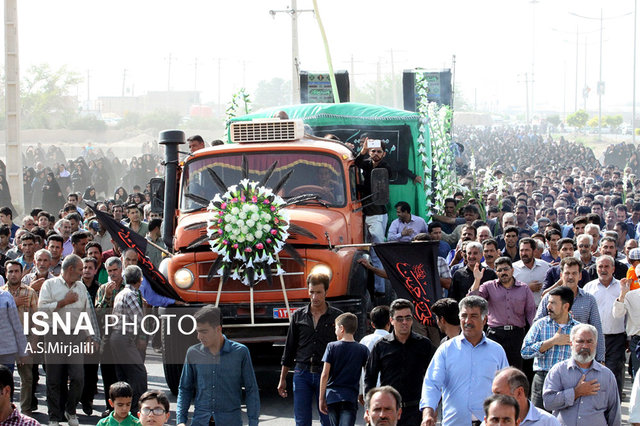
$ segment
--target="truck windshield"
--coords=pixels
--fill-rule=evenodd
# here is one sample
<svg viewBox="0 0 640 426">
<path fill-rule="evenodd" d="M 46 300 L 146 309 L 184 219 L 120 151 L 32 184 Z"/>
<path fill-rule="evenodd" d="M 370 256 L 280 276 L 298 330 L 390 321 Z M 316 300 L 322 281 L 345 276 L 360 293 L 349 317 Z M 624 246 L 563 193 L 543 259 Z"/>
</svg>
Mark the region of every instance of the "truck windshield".
<svg viewBox="0 0 640 426">
<path fill-rule="evenodd" d="M 253 152 L 245 153 L 249 164 L 250 180 L 260 181 L 273 163 L 278 160 L 278 164 L 266 187 L 273 188 L 285 174 L 292 170 L 292 175 L 279 193 L 284 199 L 304 194 L 318 194 L 318 199 L 331 206 L 340 207 L 346 204 L 345 189 L 345 181 L 341 162 L 338 158 L 328 154 L 313 152 L 296 152 L 278 151 L 276 152 Z M 213 169 L 227 186 L 236 185 L 242 178 L 242 154 L 233 154 L 201 157 L 184 165 L 180 206 L 181 210 L 193 210 L 203 207 L 185 196 L 188 192 L 210 201 L 220 191 L 207 169 Z"/>
</svg>

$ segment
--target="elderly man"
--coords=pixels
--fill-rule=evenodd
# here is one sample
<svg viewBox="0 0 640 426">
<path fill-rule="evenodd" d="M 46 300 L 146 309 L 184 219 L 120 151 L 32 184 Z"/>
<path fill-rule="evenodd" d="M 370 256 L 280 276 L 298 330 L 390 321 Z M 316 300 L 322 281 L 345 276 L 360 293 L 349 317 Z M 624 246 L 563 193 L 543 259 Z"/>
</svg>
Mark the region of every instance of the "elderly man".
<svg viewBox="0 0 640 426">
<path fill-rule="evenodd" d="M 625 331 L 624 318 L 614 317 L 613 312 L 614 304 L 621 292 L 621 284 L 614 276 L 614 259 L 610 255 L 602 254 L 596 262 L 598 278 L 590 282 L 584 287 L 584 291 L 594 296 L 596 300 L 604 334 L 605 346 L 605 364 L 615 375 L 620 396 L 621 396 L 624 383 L 625 349 L 627 337 Z"/>
<path fill-rule="evenodd" d="M 525 328 L 533 323 L 536 309 L 532 292 L 527 285 L 514 279 L 511 259 L 505 256 L 497 259 L 495 263 L 498 279 L 479 284 L 479 279 L 475 280 L 468 294 L 479 295 L 488 301 L 488 322 L 487 337 L 499 343 L 505 351 L 510 365 L 521 368 L 522 362 L 520 351 L 525 334 Z M 481 273 L 477 264 L 473 273 L 476 278 Z"/>
<path fill-rule="evenodd" d="M 510 396 L 516 399 L 520 408 L 518 419 L 520 422 L 520 426 L 560 426 L 559 421 L 549 413 L 534 406 L 529 399 L 530 393 L 530 384 L 525 374 L 517 368 L 512 367 L 508 367 L 497 372 L 493 380 L 492 387 L 493 394 Z"/>
<path fill-rule="evenodd" d="M 77 324 L 81 313 L 88 313 L 94 335 L 83 331 L 79 335 L 63 336 L 45 336 L 46 342 L 67 344 L 71 347 L 76 347 L 85 340 L 99 342 L 99 327 L 85 287 L 80 279 L 83 271 L 83 263 L 81 257 L 71 254 L 64 259 L 60 277 L 52 278 L 45 281 L 42 287 L 38 304 L 39 309 L 47 313 L 51 322 L 53 312 L 59 313 L 63 318 L 68 313 L 73 324 Z M 66 418 L 70 426 L 78 426 L 79 422 L 75 412 L 82 393 L 84 380 L 83 358 L 83 351 L 76 353 L 45 353 L 46 369 L 47 402 L 49 411 L 50 425 L 56 425 Z M 61 396 L 67 393 L 66 404 L 63 408 Z"/>
<path fill-rule="evenodd" d="M 615 426 L 621 424 L 621 409 L 619 396 L 614 375 L 609 369 L 594 361 L 598 336 L 598 332 L 593 326 L 586 324 L 579 324 L 573 328 L 570 334 L 571 358 L 558 363 L 551 368 L 544 384 L 543 396 L 545 409 L 551 410 L 561 423 L 568 426 L 589 425 L 600 425 Z"/>
<path fill-rule="evenodd" d="M 578 259 L 581 260 L 585 268 L 587 268 L 595 264 L 596 258 L 593 256 L 592 251 L 593 239 L 591 235 L 585 234 L 581 234 L 576 237 L 578 252 L 573 255 Z"/>
<path fill-rule="evenodd" d="M 614 269 L 613 276 L 618 280 L 625 279 L 628 268 L 628 266 L 624 264 L 620 261 L 616 259 L 617 253 L 615 239 L 611 237 L 603 237 L 600 241 L 599 245 L 599 249 L 600 255 L 607 255 L 614 259 Z M 597 266 L 595 264 L 588 268 L 591 280 L 595 280 L 598 276 L 597 271 Z"/>
<path fill-rule="evenodd" d="M 481 244 L 475 241 L 467 243 L 465 250 L 467 255 L 467 266 L 459 269 L 453 274 L 452 281 L 449 291 L 449 297 L 459 301 L 463 299 L 467 294 L 469 290 L 474 284 L 475 281 L 478 281 L 478 285 L 488 281 L 497 279 L 498 278 L 495 272 L 488 268 L 482 268 L 479 266 L 483 253 L 483 248 Z M 478 273 L 473 272 L 478 268 Z"/>
<path fill-rule="evenodd" d="M 463 330 L 461 334 L 449 340 L 438 348 L 424 378 L 420 408 L 423 413 L 422 426 L 435 426 L 437 421 L 436 412 L 438 405 L 442 400 L 442 424 L 468 424 L 480 421 L 483 417 L 483 400 L 491 394 L 491 378 L 495 372 L 509 365 L 503 348 L 497 343 L 487 338 L 482 330 L 487 321 L 488 305 L 486 300 L 478 296 L 468 296 L 460 301 L 460 319 Z"/>
<path fill-rule="evenodd" d="M 391 386 L 383 386 L 370 389 L 365 398 L 365 411 L 364 418 L 366 423 L 372 426 L 397 426 L 397 421 L 401 418 L 402 408 L 402 399 L 400 393 Z"/>
</svg>

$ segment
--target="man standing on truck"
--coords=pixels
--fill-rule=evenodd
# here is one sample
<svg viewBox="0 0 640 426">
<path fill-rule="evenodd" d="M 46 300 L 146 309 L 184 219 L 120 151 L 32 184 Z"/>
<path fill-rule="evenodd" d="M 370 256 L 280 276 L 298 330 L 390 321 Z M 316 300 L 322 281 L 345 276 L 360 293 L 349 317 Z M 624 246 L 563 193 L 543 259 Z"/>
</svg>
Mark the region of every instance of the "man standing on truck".
<svg viewBox="0 0 640 426">
<path fill-rule="evenodd" d="M 379 140 L 370 139 L 364 135 L 361 151 L 355 159 L 355 164 L 363 171 L 364 177 L 364 181 L 362 187 L 362 197 L 372 195 L 371 176 L 373 169 L 378 168 L 384 168 L 391 176 L 391 169 L 388 163 L 384 161 L 386 153 L 384 144 Z M 384 242 L 388 219 L 387 210 L 385 205 L 373 205 L 367 206 L 363 209 L 366 227 L 370 236 L 370 242 L 375 244 Z M 385 292 L 385 282 L 384 278 L 375 275 L 374 295 L 378 297 L 384 296 Z M 382 264 L 372 248 L 371 253 L 371 261 L 374 267 L 378 268 L 382 268 Z M 371 199 L 367 199 L 364 203 L 370 203 Z"/>
<path fill-rule="evenodd" d="M 205 143 L 203 139 L 200 135 L 196 135 L 189 137 L 187 140 L 190 153 L 192 154 L 196 151 L 205 148 Z"/>
<path fill-rule="evenodd" d="M 313 401 L 319 401 L 319 391 L 320 377 L 323 367 L 322 358 L 328 343 L 336 340 L 334 329 L 335 319 L 343 312 L 332 307 L 325 301 L 330 279 L 328 275 L 320 273 L 308 275 L 307 281 L 310 304 L 297 310 L 292 317 L 288 332 L 282 360 L 282 367 L 278 390 L 279 396 L 287 398 L 286 378 L 290 368 L 295 367 L 293 380 L 294 390 L 294 415 L 297 426 L 310 426 L 312 422 L 312 409 Z M 325 426 L 330 425 L 328 416 L 319 412 L 321 424 Z"/>
</svg>

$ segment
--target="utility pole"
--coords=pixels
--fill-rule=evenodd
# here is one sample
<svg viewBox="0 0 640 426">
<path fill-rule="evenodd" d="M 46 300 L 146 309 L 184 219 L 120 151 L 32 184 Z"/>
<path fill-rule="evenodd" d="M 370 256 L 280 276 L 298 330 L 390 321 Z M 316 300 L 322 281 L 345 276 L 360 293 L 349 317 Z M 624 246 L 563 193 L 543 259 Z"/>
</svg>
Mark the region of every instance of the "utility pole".
<svg viewBox="0 0 640 426">
<path fill-rule="evenodd" d="M 167 91 L 170 91 L 171 73 L 172 58 L 172 54 L 170 53 L 169 52 L 168 63 L 168 74 L 167 87 Z"/>
<path fill-rule="evenodd" d="M 599 79 L 597 87 L 598 97 L 598 140 L 602 141 L 602 95 L 604 91 L 604 83 L 602 79 L 602 66 L 603 38 L 603 13 L 601 7 L 600 20 L 600 58 L 599 75 Z"/>
<path fill-rule="evenodd" d="M 90 98 L 90 70 L 87 70 L 87 106 L 89 110 L 90 108 L 89 109 Z"/>
<path fill-rule="evenodd" d="M 20 140 L 20 127 L 19 62 L 18 25 L 17 0 L 4 0 L 5 70 L 5 108 L 6 130 L 6 178 L 10 191 L 13 196 L 12 201 L 18 211 L 14 212 L 16 217 L 22 212 L 24 206 L 21 145 Z"/>
<path fill-rule="evenodd" d="M 634 31 L 633 54 L 633 91 L 632 114 L 632 118 L 631 122 L 632 126 L 632 142 L 635 146 L 636 140 L 636 134 L 635 130 L 636 126 L 636 59 L 637 53 L 636 49 L 637 45 L 637 0 L 634 0 L 634 13 L 633 17 L 634 21 Z"/>
<path fill-rule="evenodd" d="M 127 69 L 124 69 L 123 72 L 122 82 L 121 97 L 124 97 L 125 95 L 125 83 L 126 79 Z"/>
<path fill-rule="evenodd" d="M 292 34 L 291 38 L 292 40 L 292 103 L 295 104 L 300 102 L 300 83 L 299 78 L 300 64 L 299 57 L 298 34 L 298 14 L 305 12 L 313 12 L 313 9 L 299 10 L 297 8 L 297 0 L 291 0 L 291 7 L 285 10 L 270 10 L 269 13 L 275 20 L 276 13 L 287 13 L 291 16 Z"/>
<path fill-rule="evenodd" d="M 396 108 L 398 107 L 397 90 L 397 81 L 395 77 L 395 67 L 394 60 L 393 49 L 390 50 L 391 70 L 391 84 L 393 100 L 393 107 Z"/>
<path fill-rule="evenodd" d="M 197 84 L 198 66 L 198 59 L 196 56 L 194 64 L 194 92 L 197 91 Z"/>
<path fill-rule="evenodd" d="M 217 82 L 218 100 L 217 99 L 219 114 L 221 117 L 223 109 L 221 103 L 221 58 L 218 58 L 218 74 Z"/>
</svg>

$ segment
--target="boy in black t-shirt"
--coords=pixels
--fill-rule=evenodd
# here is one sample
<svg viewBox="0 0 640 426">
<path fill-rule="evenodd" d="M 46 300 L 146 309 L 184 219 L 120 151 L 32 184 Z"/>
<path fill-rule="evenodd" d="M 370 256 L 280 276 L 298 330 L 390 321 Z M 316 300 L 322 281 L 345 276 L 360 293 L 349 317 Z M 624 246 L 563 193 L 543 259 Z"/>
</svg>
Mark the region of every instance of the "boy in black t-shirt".
<svg viewBox="0 0 640 426">
<path fill-rule="evenodd" d="M 354 425 L 358 408 L 357 401 L 359 389 L 359 382 L 361 369 L 365 365 L 369 355 L 369 351 L 367 347 L 355 341 L 354 337 L 358 324 L 358 318 L 353 313 L 343 313 L 335 319 L 335 331 L 338 341 L 329 343 L 323 357 L 324 365 L 320 380 L 319 405 L 321 413 L 328 414 L 332 425 Z"/>
</svg>

